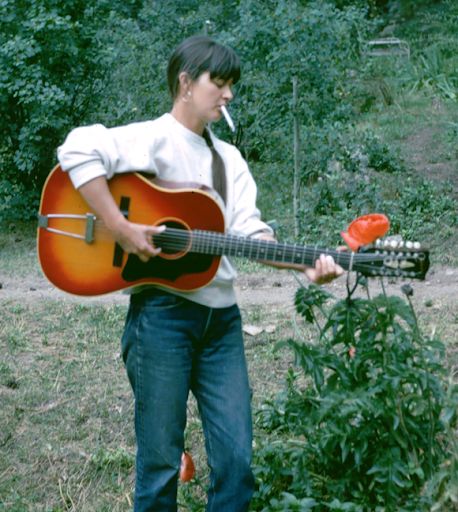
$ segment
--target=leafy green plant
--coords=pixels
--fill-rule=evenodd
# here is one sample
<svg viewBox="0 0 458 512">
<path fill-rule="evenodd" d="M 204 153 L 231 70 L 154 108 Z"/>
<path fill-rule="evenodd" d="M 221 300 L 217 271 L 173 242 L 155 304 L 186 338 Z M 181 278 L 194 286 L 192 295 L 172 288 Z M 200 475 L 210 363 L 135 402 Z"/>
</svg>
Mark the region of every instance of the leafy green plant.
<svg viewBox="0 0 458 512">
<path fill-rule="evenodd" d="M 378 172 L 388 172 L 386 173 L 400 172 L 404 171 L 404 165 L 399 156 L 395 154 L 391 148 L 378 137 L 368 132 L 363 139 L 364 146 L 364 150 L 367 155 L 368 161 L 368 166 Z"/>
<path fill-rule="evenodd" d="M 101 0 L 64 2 L 60 0 L 22 1 L 3 0 L 1 4 L 2 14 L 0 21 L 0 137 L 0 164 L 2 171 L 2 183 L 0 187 L 0 196 L 3 202 L 4 190 L 10 188 L 11 192 L 21 196 L 21 201 L 8 200 L 8 208 L 23 218 L 36 210 L 36 198 L 49 171 L 55 165 L 55 151 L 70 129 L 87 121 L 97 102 L 103 95 L 105 75 L 113 60 L 108 63 L 103 58 L 98 32 L 113 11 L 120 13 L 125 17 L 135 16 L 139 6 L 137 1 L 107 3 Z M 0 220 L 10 217 L 0 210 Z"/>
<path fill-rule="evenodd" d="M 353 296 L 357 286 L 349 290 L 346 298 L 331 304 L 329 295 L 311 285 L 296 292 L 296 308 L 306 321 L 318 326 L 318 343 L 289 339 L 279 345 L 291 347 L 300 371 L 289 371 L 286 390 L 274 400 L 267 402 L 258 415 L 258 424 L 268 435 L 258 449 L 255 469 L 258 485 L 254 509 L 268 511 L 275 504 L 275 510 L 302 510 L 291 505 L 306 499 L 317 501 L 314 510 L 389 511 L 412 511 L 429 510 L 435 497 L 424 492 L 425 484 L 433 479 L 447 459 L 449 438 L 446 433 L 457 426 L 456 396 L 448 395 L 443 364 L 444 346 L 436 336 L 429 337 L 421 332 L 410 299 L 413 290 L 408 286 L 403 288 L 407 300 L 383 293 L 377 297 L 364 299 Z M 284 508 L 277 508 L 283 499 Z"/>
</svg>

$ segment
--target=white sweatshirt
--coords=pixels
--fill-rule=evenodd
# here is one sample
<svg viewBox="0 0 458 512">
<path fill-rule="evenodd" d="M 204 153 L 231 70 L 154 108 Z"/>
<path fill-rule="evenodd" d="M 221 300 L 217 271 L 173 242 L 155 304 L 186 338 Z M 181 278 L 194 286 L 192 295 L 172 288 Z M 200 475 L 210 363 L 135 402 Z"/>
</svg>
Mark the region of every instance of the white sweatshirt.
<svg viewBox="0 0 458 512">
<path fill-rule="evenodd" d="M 63 170 L 68 172 L 73 183 L 76 188 L 97 177 L 106 176 L 109 180 L 114 174 L 133 171 L 148 172 L 165 180 L 181 182 L 197 182 L 212 187 L 211 152 L 204 139 L 179 123 L 172 115 L 167 113 L 155 120 L 136 123 L 114 128 L 107 128 L 99 124 L 75 129 L 69 134 L 63 145 L 58 148 L 58 158 Z M 227 183 L 227 202 L 225 212 L 226 232 L 249 237 L 272 231 L 260 218 L 260 213 L 256 206 L 256 185 L 245 161 L 238 150 L 233 146 L 218 139 L 212 134 L 214 145 L 224 161 Z M 233 305 L 236 301 L 233 285 L 236 274 L 235 270 L 228 258 L 224 256 L 214 280 L 206 286 L 191 292 L 170 291 L 206 306 L 217 308 Z M 133 291 L 138 291 L 141 287 L 136 287 Z"/>
</svg>

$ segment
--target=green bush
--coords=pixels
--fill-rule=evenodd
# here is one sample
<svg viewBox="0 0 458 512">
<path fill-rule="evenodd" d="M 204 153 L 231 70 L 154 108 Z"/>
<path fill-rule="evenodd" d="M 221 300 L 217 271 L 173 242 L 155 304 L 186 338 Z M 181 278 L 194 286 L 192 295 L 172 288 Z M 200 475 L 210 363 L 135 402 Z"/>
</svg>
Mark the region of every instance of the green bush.
<svg viewBox="0 0 458 512">
<path fill-rule="evenodd" d="M 439 338 L 426 336 L 420 331 L 414 311 L 409 301 L 412 290 L 408 287 L 403 288 L 408 300 L 383 294 L 372 299 L 353 298 L 351 289 L 346 298 L 329 306 L 330 295 L 311 285 L 296 292 L 296 308 L 306 321 L 316 324 L 319 332 L 319 342 L 289 340 L 281 344 L 292 348 L 300 372 L 289 371 L 287 389 L 274 400 L 267 402 L 258 415 L 257 425 L 266 432 L 256 453 L 255 472 L 258 486 L 254 504 L 254 510 L 301 510 L 295 505 L 305 499 L 307 504 L 317 503 L 313 510 L 388 511 L 428 511 L 437 498 L 424 492 L 426 483 L 432 481 L 445 461 L 452 462 L 449 450 L 452 437 L 446 437 L 457 425 L 457 396 L 448 392 L 443 364 L 444 348 Z M 450 471 L 447 475 L 448 483 L 453 475 Z"/>
<path fill-rule="evenodd" d="M 27 0 L 5 0 L 1 2 L 2 15 L 0 22 L 0 162 L 2 173 L 1 197 L 4 202 L 3 193 L 20 195 L 19 199 L 8 202 L 10 214 L 22 218 L 36 209 L 38 196 L 45 179 L 56 160 L 55 150 L 70 129 L 85 122 L 101 97 L 104 87 L 104 78 L 108 64 L 103 61 L 98 36 L 98 32 L 112 11 L 119 11 L 125 16 L 136 15 L 138 1 L 108 3 L 103 0 L 80 1 L 42 0 L 38 2 Z M 0 214 L 0 220 L 7 218 L 4 206 Z"/>
</svg>

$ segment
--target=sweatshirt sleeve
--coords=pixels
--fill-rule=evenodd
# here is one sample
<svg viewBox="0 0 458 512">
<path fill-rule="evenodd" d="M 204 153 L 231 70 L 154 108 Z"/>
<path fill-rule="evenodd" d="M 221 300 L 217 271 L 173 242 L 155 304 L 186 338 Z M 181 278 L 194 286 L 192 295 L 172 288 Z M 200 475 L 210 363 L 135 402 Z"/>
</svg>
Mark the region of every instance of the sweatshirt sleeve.
<svg viewBox="0 0 458 512">
<path fill-rule="evenodd" d="M 108 180 L 116 173 L 138 170 L 153 171 L 147 168 L 150 164 L 148 147 L 144 145 L 146 127 L 146 123 L 138 123 L 115 128 L 107 128 L 100 124 L 76 128 L 70 132 L 63 144 L 57 150 L 58 159 L 63 170 L 68 172 L 73 184 L 77 188 L 99 176 L 106 176 Z"/>
<path fill-rule="evenodd" d="M 257 191 L 257 187 L 255 182 L 246 162 L 237 150 L 237 168 L 234 183 L 234 207 L 230 231 L 235 234 L 238 234 L 249 237 L 256 237 L 260 235 L 268 233 L 273 235 L 273 231 L 266 223 L 261 220 L 261 211 L 256 207 Z"/>
</svg>

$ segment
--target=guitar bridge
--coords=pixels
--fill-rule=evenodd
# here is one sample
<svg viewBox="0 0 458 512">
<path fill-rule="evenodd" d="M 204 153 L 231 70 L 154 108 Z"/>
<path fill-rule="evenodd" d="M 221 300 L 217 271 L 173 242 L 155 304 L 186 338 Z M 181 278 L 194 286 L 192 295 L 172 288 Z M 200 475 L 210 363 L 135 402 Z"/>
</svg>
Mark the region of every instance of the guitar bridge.
<svg viewBox="0 0 458 512">
<path fill-rule="evenodd" d="M 58 214 L 38 215 L 38 227 L 44 229 L 49 232 L 82 240 L 89 244 L 94 241 L 94 228 L 96 217 L 93 213 L 87 213 L 86 215 L 68 214 Z M 49 219 L 71 219 L 82 220 L 86 222 L 84 235 L 61 230 L 55 228 L 49 227 Z"/>
</svg>

